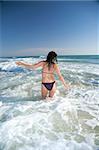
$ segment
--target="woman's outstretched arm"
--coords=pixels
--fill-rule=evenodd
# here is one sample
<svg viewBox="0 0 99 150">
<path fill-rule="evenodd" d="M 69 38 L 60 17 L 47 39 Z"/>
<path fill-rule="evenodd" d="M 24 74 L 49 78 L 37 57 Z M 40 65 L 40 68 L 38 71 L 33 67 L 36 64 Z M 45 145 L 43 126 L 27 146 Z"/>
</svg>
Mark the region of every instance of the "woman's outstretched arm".
<svg viewBox="0 0 99 150">
<path fill-rule="evenodd" d="M 70 88 L 69 84 L 66 83 L 63 77 L 57 64 L 55 64 L 55 70 L 57 74 L 59 77 L 59 78 L 62 82 L 66 89 L 69 89 Z"/>
<path fill-rule="evenodd" d="M 15 63 L 17 64 L 17 65 L 25 67 L 29 69 L 35 69 L 39 67 L 42 67 L 43 65 L 43 61 L 41 61 L 37 63 L 33 64 L 29 64 L 19 61 Z"/>
</svg>

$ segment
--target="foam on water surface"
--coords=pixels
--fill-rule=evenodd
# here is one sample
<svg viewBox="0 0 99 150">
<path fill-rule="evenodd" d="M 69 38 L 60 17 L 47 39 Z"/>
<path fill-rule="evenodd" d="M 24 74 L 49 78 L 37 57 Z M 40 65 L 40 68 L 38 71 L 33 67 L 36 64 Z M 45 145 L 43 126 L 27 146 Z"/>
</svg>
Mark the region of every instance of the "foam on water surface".
<svg viewBox="0 0 99 150">
<path fill-rule="evenodd" d="M 96 64 L 87 64 L 83 63 L 61 62 L 59 64 L 62 73 L 67 82 L 71 83 L 71 88 L 66 91 L 56 75 L 57 89 L 56 93 L 54 97 L 50 99 L 42 100 L 40 91 L 41 87 L 41 70 L 33 70 L 35 71 L 25 69 L 18 71 L 18 66 L 16 66 L 15 61 L 22 60 L 30 63 L 34 63 L 43 58 L 15 58 L 13 59 L 4 61 L 0 61 L 0 66 L 1 70 L 0 75 L 0 150 L 98 150 L 99 148 L 99 86 L 89 81 L 97 80 L 99 79 L 99 75 L 97 70 L 99 70 L 99 66 Z"/>
</svg>

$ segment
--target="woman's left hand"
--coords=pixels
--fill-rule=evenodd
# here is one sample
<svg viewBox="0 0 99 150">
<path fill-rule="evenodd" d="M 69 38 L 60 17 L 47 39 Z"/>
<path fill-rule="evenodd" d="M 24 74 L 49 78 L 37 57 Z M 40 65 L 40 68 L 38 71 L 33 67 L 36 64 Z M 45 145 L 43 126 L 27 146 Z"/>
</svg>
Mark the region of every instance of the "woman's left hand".
<svg viewBox="0 0 99 150">
<path fill-rule="evenodd" d="M 16 65 L 22 65 L 22 62 L 18 61 L 20 62 L 16 62 Z"/>
</svg>

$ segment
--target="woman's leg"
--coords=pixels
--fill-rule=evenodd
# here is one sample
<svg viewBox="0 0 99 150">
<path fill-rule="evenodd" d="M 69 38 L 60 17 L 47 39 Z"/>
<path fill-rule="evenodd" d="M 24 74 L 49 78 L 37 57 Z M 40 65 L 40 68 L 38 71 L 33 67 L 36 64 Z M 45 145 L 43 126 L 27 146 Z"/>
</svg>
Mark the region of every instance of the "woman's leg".
<svg viewBox="0 0 99 150">
<path fill-rule="evenodd" d="M 41 91 L 43 100 L 44 99 L 47 97 L 48 91 L 44 85 L 42 83 Z"/>
<path fill-rule="evenodd" d="M 49 97 L 53 97 L 56 91 L 56 84 L 55 82 L 51 91 L 49 91 Z"/>
</svg>

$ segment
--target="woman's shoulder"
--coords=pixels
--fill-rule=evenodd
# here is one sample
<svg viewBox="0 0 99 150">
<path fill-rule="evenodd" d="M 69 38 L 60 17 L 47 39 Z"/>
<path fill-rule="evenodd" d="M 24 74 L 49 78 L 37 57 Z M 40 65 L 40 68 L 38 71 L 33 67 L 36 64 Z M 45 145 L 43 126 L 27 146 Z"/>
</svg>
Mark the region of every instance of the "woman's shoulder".
<svg viewBox="0 0 99 150">
<path fill-rule="evenodd" d="M 54 67 L 55 69 L 59 66 L 58 65 L 57 63 L 54 63 Z"/>
<path fill-rule="evenodd" d="M 43 64 L 47 64 L 46 60 L 43 60 L 42 62 Z"/>
<path fill-rule="evenodd" d="M 43 63 L 43 67 L 47 65 L 47 64 L 46 60 L 43 60 L 42 63 Z"/>
<path fill-rule="evenodd" d="M 44 63 L 46 63 L 46 60 L 41 61 Z"/>
<path fill-rule="evenodd" d="M 40 63 L 45 64 L 47 62 L 44 60 L 39 61 Z"/>
</svg>

